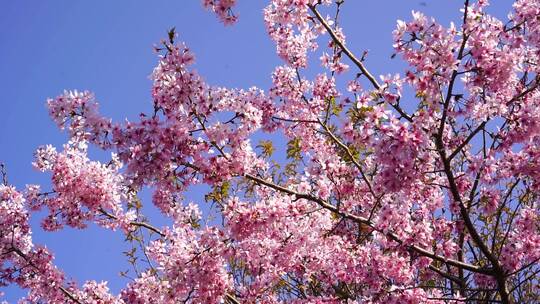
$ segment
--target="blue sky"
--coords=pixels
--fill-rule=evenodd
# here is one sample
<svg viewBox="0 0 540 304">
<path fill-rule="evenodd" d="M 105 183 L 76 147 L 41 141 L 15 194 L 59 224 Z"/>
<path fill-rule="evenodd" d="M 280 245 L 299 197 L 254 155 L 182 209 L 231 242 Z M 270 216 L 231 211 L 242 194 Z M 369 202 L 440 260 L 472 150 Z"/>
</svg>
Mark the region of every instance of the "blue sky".
<svg viewBox="0 0 540 304">
<path fill-rule="evenodd" d="M 269 1 L 240 0 L 236 12 L 241 16 L 237 25 L 224 28 L 212 14 L 202 9 L 200 0 L 170 0 L 148 1 L 118 0 L 71 1 L 51 0 L 1 1 L 0 13 L 0 161 L 6 163 L 10 182 L 19 188 L 29 183 L 39 183 L 47 190 L 48 176 L 34 171 L 31 166 L 33 152 L 39 145 L 52 144 L 60 148 L 67 136 L 58 130 L 48 117 L 45 102 L 47 98 L 56 96 L 66 89 L 92 90 L 100 101 L 101 112 L 119 122 L 127 118 L 135 120 L 140 112 L 151 112 L 150 81 L 148 77 L 157 60 L 151 46 L 166 36 L 167 30 L 174 26 L 184 42 L 194 51 L 197 61 L 196 68 L 209 84 L 232 87 L 247 88 L 254 85 L 264 89 L 270 86 L 272 69 L 281 63 L 275 53 L 274 45 L 266 35 L 261 11 Z M 377 75 L 400 71 L 403 66 L 398 59 L 390 60 L 392 35 L 396 19 L 409 19 L 411 10 L 419 10 L 434 17 L 446 26 L 452 20 L 459 21 L 461 1 L 409 0 L 382 0 L 374 1 L 346 0 L 341 20 L 351 49 L 360 55 L 363 50 L 369 49 L 367 66 Z M 119 271 L 127 269 L 121 251 L 126 248 L 122 235 L 94 227 L 83 231 L 68 229 L 54 233 L 42 232 L 38 224 L 39 218 L 33 217 L 34 243 L 45 244 L 56 254 L 56 264 L 68 274 L 80 282 L 91 279 L 108 281 L 115 293 L 127 282 L 118 276 Z M 509 10 L 512 2 L 507 0 L 497 0 L 491 12 L 503 18 Z M 1 289 L 6 292 L 5 299 L 12 302 L 25 293 L 15 288 Z"/>
</svg>

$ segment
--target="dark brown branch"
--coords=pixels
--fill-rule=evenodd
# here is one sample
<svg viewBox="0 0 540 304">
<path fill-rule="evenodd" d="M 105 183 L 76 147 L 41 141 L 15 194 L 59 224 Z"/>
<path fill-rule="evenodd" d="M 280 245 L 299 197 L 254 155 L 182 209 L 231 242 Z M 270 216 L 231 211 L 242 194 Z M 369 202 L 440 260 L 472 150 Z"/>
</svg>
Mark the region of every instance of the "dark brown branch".
<svg viewBox="0 0 540 304">
<path fill-rule="evenodd" d="M 327 133 L 336 144 L 345 151 L 347 155 L 359 171 L 361 175 L 362 178 L 368 187 L 368 188 L 374 199 L 374 200 L 378 200 L 377 196 L 374 191 L 370 181 L 367 178 L 367 177 L 364 172 L 362 167 L 355 158 L 353 154 L 351 152 L 348 146 L 346 145 L 337 138 L 325 123 L 323 123 L 319 118 L 318 120 L 321 125 L 325 130 Z"/>
<path fill-rule="evenodd" d="M 469 215 L 469 211 L 465 206 L 459 192 L 455 178 L 452 171 L 451 160 L 454 155 L 447 157 L 443 140 L 444 134 L 444 129 L 449 109 L 451 99 L 453 95 L 453 90 L 457 74 L 457 69 L 452 72 L 448 87 L 446 97 L 444 101 L 443 111 L 438 130 L 435 136 L 435 142 L 450 188 L 452 199 L 459 203 L 460 215 L 472 239 L 489 261 L 493 268 L 493 272 L 492 276 L 496 279 L 499 293 L 502 303 L 509 303 L 509 295 L 506 286 L 504 271 L 495 255 L 491 252 L 477 231 Z M 457 59 L 460 60 L 463 58 L 464 50 L 467 39 L 467 33 L 464 31 L 466 24 L 469 0 L 466 0 L 464 5 L 463 26 L 463 37 Z"/>
<path fill-rule="evenodd" d="M 461 286 L 462 282 L 459 277 L 457 277 L 443 271 L 432 265 L 429 265 L 429 269 L 433 271 L 443 277 Z"/>
<path fill-rule="evenodd" d="M 315 120 L 311 120 L 293 119 L 283 118 L 274 116 L 273 115 L 272 120 L 276 120 L 288 122 L 295 123 L 317 123 L 319 122 Z"/>
<path fill-rule="evenodd" d="M 228 302 L 232 303 L 233 304 L 240 304 L 240 302 L 232 295 L 228 293 L 226 293 L 225 296 Z"/>
<path fill-rule="evenodd" d="M 136 221 L 132 221 L 128 223 L 133 226 L 142 227 L 147 229 L 153 232 L 158 234 L 162 237 L 166 236 L 165 235 L 161 230 L 155 227 L 148 223 Z M 117 220 L 118 218 L 114 215 L 101 208 L 100 207 L 100 212 L 104 215 L 112 219 Z"/>
<path fill-rule="evenodd" d="M 376 228 L 374 224 L 365 218 L 338 210 L 336 207 L 317 197 L 307 194 L 299 193 L 297 192 L 250 174 L 244 174 L 245 177 L 259 184 L 264 185 L 273 189 L 292 196 L 296 199 L 305 199 L 316 203 L 323 208 L 352 221 L 361 224 L 366 225 L 373 229 L 382 233 L 399 244 L 403 245 L 419 254 L 450 265 L 453 266 L 462 268 L 473 272 L 485 274 L 493 274 L 491 269 L 482 268 L 477 266 L 440 256 L 430 251 L 414 245 L 404 245 L 404 242 L 391 232 L 385 233 Z"/>
<path fill-rule="evenodd" d="M 335 32 L 321 15 L 318 11 L 314 5 L 308 5 L 309 9 L 312 11 L 316 18 L 326 30 L 329 34 L 334 42 L 342 51 L 360 70 L 365 77 L 366 77 L 376 90 L 381 91 L 381 86 L 373 75 L 367 69 L 362 62 L 362 60 L 358 59 L 345 45 L 338 37 Z M 412 118 L 397 104 L 390 103 L 391 106 L 404 118 L 410 122 L 412 122 Z"/>
<path fill-rule="evenodd" d="M 497 207 L 496 221 L 495 225 L 493 229 L 493 235 L 492 239 L 491 250 L 493 251 L 495 250 L 495 246 L 500 223 L 501 223 L 503 210 L 506 205 L 508 201 L 508 200 L 516 187 L 520 182 L 521 180 L 518 178 L 512 185 L 509 189 L 502 202 L 498 208 Z"/>
<path fill-rule="evenodd" d="M 484 121 L 473 131 L 472 131 L 466 139 L 448 156 L 448 160 L 450 161 L 473 139 L 476 134 L 484 128 L 487 122 L 488 121 Z"/>
<path fill-rule="evenodd" d="M 15 253 L 25 260 L 28 264 L 39 272 L 41 271 L 28 257 L 27 255 L 17 248 L 12 248 Z M 59 287 L 59 288 L 65 296 L 74 302 L 80 304 L 84 304 L 74 296 L 72 293 L 62 286 Z"/>
<path fill-rule="evenodd" d="M 353 63 L 360 69 L 364 76 L 368 79 L 375 89 L 380 90 L 381 87 L 374 76 L 367 70 L 361 60 L 358 59 L 344 44 L 337 36 L 335 32 L 321 15 L 318 11 L 315 6 L 309 5 L 308 6 L 313 13 L 317 19 L 323 26 L 329 34 L 334 42 Z"/>
<path fill-rule="evenodd" d="M 448 85 L 447 92 L 444 102 L 443 111 L 437 134 L 437 136 L 442 138 L 447 115 L 450 102 L 453 95 L 453 90 L 456 79 L 458 75 L 458 68 L 457 66 L 450 76 L 450 80 Z M 465 0 L 464 7 L 464 11 L 462 23 L 462 39 L 459 51 L 457 56 L 457 60 L 459 61 L 463 60 L 464 52 L 467 40 L 467 34 L 465 33 L 465 29 L 468 12 L 469 0 Z"/>
<path fill-rule="evenodd" d="M 2 178 L 2 182 L 4 186 L 6 186 L 8 185 L 8 181 L 6 168 L 4 163 L 0 163 L 0 174 Z"/>
</svg>

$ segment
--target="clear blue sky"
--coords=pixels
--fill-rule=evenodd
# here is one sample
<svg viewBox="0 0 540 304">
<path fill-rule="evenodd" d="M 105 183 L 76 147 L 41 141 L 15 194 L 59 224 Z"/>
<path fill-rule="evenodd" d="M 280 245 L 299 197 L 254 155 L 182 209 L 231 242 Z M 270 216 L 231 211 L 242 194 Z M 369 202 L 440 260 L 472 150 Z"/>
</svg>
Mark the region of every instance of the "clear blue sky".
<svg viewBox="0 0 540 304">
<path fill-rule="evenodd" d="M 117 0 L 71 1 L 63 0 L 18 0 L 0 2 L 0 161 L 6 163 L 10 182 L 22 190 L 27 183 L 39 183 L 47 190 L 49 176 L 34 171 L 31 166 L 33 152 L 39 145 L 52 144 L 60 148 L 67 138 L 54 125 L 48 117 L 45 102 L 46 98 L 58 95 L 65 89 L 92 90 L 101 103 L 101 112 L 117 121 L 127 118 L 135 120 L 140 112 L 151 112 L 150 83 L 148 77 L 157 60 L 151 46 L 165 36 L 168 29 L 175 26 L 180 37 L 195 53 L 197 61 L 196 68 L 210 84 L 233 87 L 246 88 L 254 85 L 267 90 L 271 81 L 270 74 L 280 62 L 274 51 L 274 45 L 266 35 L 261 12 L 268 0 L 240 0 L 236 11 L 240 17 L 239 23 L 232 27 L 223 27 L 213 15 L 202 9 L 200 0 L 171 0 L 149 1 Z M 452 20 L 459 21 L 461 1 L 413 0 L 346 0 L 341 20 L 351 48 L 360 55 L 365 48 L 370 50 L 367 66 L 377 75 L 400 71 L 402 65 L 398 59 L 392 60 L 391 35 L 396 19 L 409 19 L 411 10 L 421 10 L 446 25 Z M 43 232 L 38 226 L 39 218 L 33 217 L 34 243 L 47 245 L 55 254 L 55 262 L 67 275 L 81 282 L 91 279 L 108 281 L 113 291 L 117 292 L 127 281 L 118 277 L 118 272 L 128 268 L 121 253 L 126 247 L 121 233 L 115 233 L 98 228 L 80 231 L 69 229 L 54 233 Z M 491 10 L 495 15 L 503 17 L 509 11 L 512 0 L 493 0 L 496 5 Z M 15 288 L 0 289 L 6 292 L 5 300 L 13 302 L 25 293 Z"/>
</svg>

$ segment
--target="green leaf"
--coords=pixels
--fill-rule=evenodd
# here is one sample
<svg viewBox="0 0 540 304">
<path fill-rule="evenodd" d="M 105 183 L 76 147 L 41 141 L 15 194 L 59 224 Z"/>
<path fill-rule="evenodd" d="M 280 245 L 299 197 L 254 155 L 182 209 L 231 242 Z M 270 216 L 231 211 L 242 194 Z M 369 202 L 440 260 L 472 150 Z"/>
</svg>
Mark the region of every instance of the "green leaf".
<svg viewBox="0 0 540 304">
<path fill-rule="evenodd" d="M 257 146 L 256 147 L 256 148 L 260 148 L 262 150 L 261 152 L 262 156 L 267 158 L 272 156 L 275 151 L 275 147 L 273 145 L 272 141 L 268 140 L 261 140 Z"/>
<path fill-rule="evenodd" d="M 328 97 L 327 101 L 329 104 L 329 108 L 331 113 L 337 116 L 338 115 L 341 113 L 342 109 L 336 101 L 336 98 L 333 96 L 329 98 Z"/>
<path fill-rule="evenodd" d="M 227 198 L 229 196 L 229 192 L 231 187 L 231 183 L 229 181 L 225 181 L 218 185 L 214 185 L 211 192 L 205 195 L 205 199 L 207 202 L 212 201 L 216 201 L 220 202 Z"/>
<path fill-rule="evenodd" d="M 288 160 L 289 159 L 300 160 L 301 158 L 301 142 L 300 138 L 294 138 L 287 143 L 287 151 L 286 151 Z"/>
</svg>

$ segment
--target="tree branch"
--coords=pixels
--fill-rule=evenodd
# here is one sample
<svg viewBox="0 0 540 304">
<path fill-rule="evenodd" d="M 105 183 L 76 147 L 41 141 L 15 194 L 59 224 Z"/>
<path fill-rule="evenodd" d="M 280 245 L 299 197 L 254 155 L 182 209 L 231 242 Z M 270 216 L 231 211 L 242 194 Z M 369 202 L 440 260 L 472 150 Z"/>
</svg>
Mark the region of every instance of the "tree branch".
<svg viewBox="0 0 540 304">
<path fill-rule="evenodd" d="M 14 252 L 26 261 L 28 264 L 39 272 L 40 272 L 40 269 L 29 259 L 27 255 L 25 255 L 22 251 L 17 248 L 13 247 L 13 252 Z M 84 304 L 79 300 L 69 291 L 65 288 L 65 287 L 61 286 L 59 288 L 66 297 L 67 297 L 74 302 L 80 304 Z"/>
<path fill-rule="evenodd" d="M 451 259 L 440 256 L 430 251 L 414 245 L 405 245 L 403 241 L 393 233 L 389 232 L 385 233 L 376 228 L 374 224 L 367 219 L 363 217 L 344 212 L 340 210 L 336 207 L 317 197 L 307 194 L 300 193 L 257 177 L 250 174 L 244 174 L 245 177 L 259 184 L 264 185 L 273 189 L 293 196 L 297 199 L 305 199 L 316 203 L 323 208 L 352 221 L 357 223 L 366 225 L 375 230 L 384 234 L 399 244 L 404 246 L 414 251 L 423 256 L 425 256 L 453 266 L 462 268 L 473 272 L 485 274 L 492 274 L 492 270 Z"/>
<path fill-rule="evenodd" d="M 153 232 L 158 234 L 162 237 L 166 236 L 165 235 L 161 230 L 155 227 L 148 223 L 136 221 L 131 221 L 129 224 L 133 226 L 142 227 L 147 229 Z M 112 219 L 117 220 L 118 218 L 114 215 L 108 212 L 102 208 L 100 208 L 100 212 L 104 215 Z"/>
<path fill-rule="evenodd" d="M 365 77 L 366 77 L 376 90 L 381 91 L 381 86 L 373 75 L 369 72 L 360 59 L 357 58 L 345 45 L 338 37 L 335 32 L 321 15 L 314 5 L 308 5 L 309 9 L 312 11 L 316 18 L 326 30 L 329 34 L 334 42 L 342 51 L 360 70 Z M 401 116 L 410 122 L 412 122 L 412 117 L 408 114 L 397 104 L 389 103 Z"/>
</svg>

